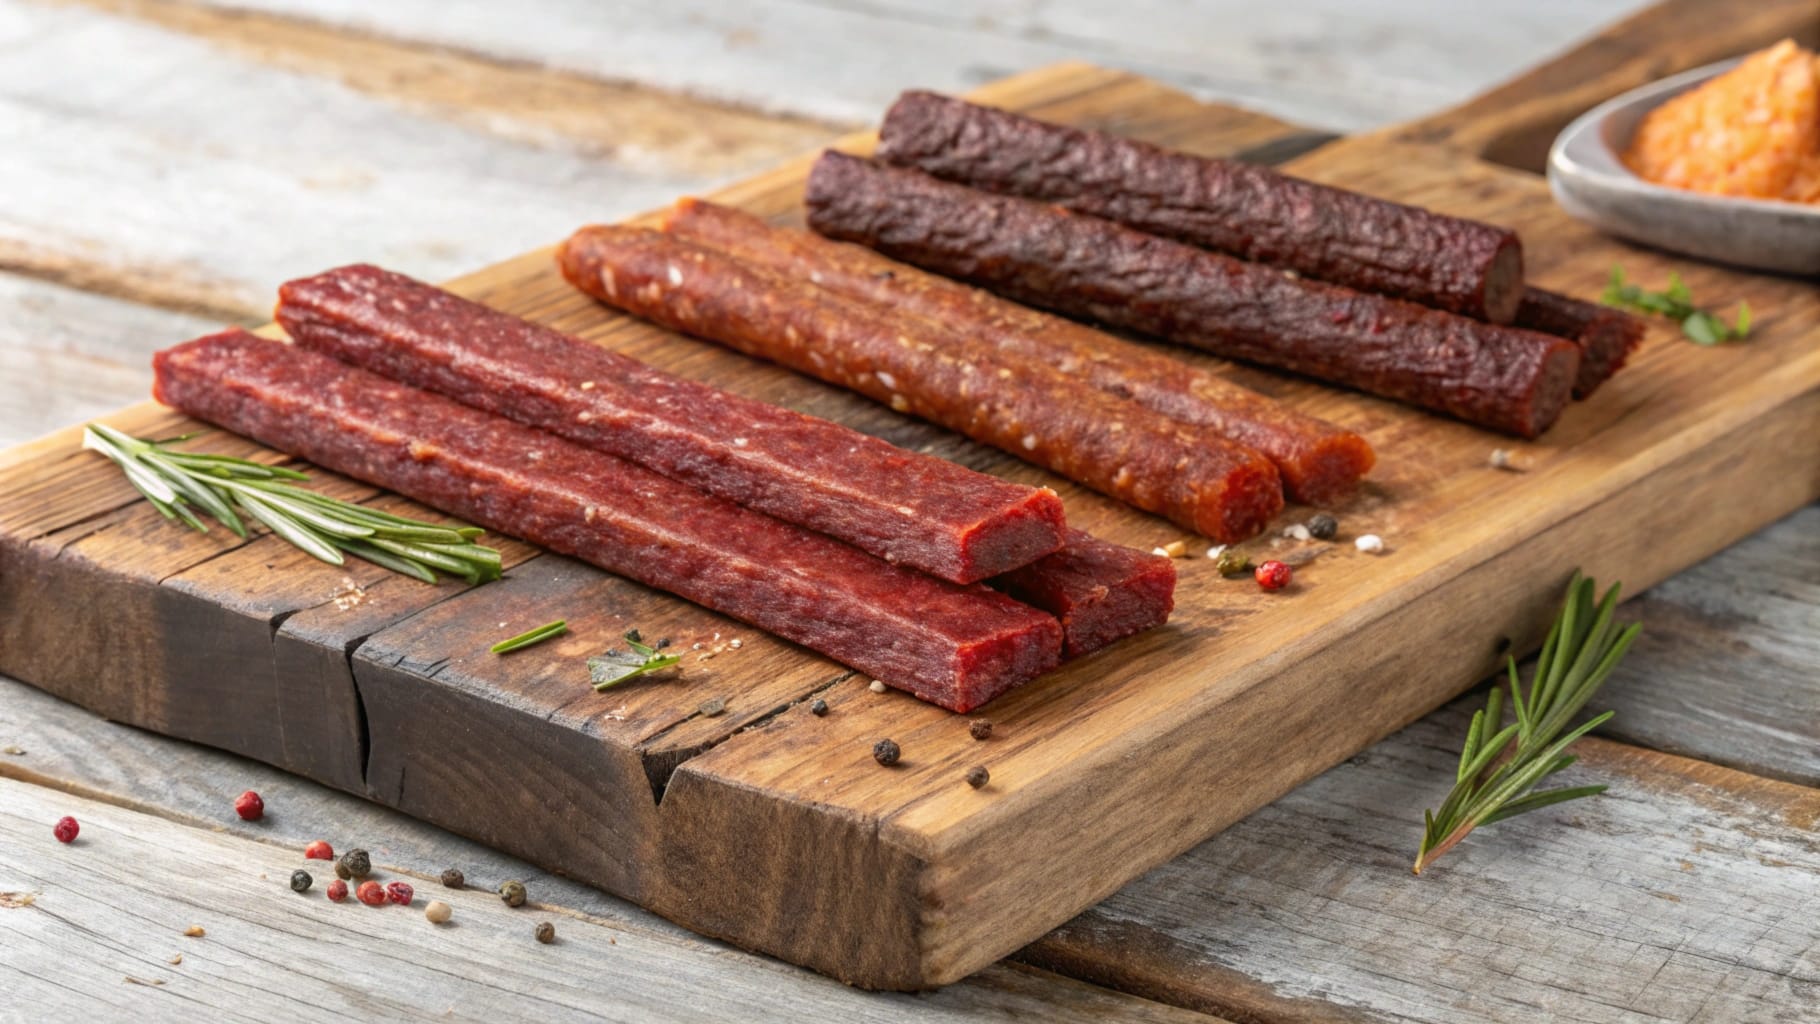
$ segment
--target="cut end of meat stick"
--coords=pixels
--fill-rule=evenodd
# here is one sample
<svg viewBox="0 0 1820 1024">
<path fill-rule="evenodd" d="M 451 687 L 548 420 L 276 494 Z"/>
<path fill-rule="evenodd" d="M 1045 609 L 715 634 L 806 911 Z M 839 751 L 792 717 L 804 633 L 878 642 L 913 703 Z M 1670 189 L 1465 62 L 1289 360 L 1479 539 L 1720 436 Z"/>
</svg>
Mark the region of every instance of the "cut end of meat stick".
<svg viewBox="0 0 1820 1024">
<path fill-rule="evenodd" d="M 1173 610 L 1176 570 L 1172 559 L 1105 541 L 1078 530 L 1070 530 L 1067 544 L 1061 551 L 992 581 L 992 585 L 1020 601 L 1055 615 L 1064 629 L 1064 655 L 1070 659 L 1083 657 L 1116 641 L 1164 624 Z"/>
<path fill-rule="evenodd" d="M 622 460 L 290 345 L 231 330 L 159 352 L 154 359 L 156 397 L 180 410 L 337 472 L 391 490 L 470 522 L 567 554 L 771 632 L 951 710 L 969 711 L 1058 664 L 1063 636 L 1057 619 L 979 584 L 961 586 L 892 565 L 829 537 L 762 515 Z"/>
<path fill-rule="evenodd" d="M 1622 367 L 1646 335 L 1646 325 L 1642 319 L 1626 312 L 1531 286 L 1526 292 L 1516 315 L 1516 326 L 1569 339 L 1581 348 L 1581 362 L 1573 390 L 1574 399 L 1585 399 Z"/>
<path fill-rule="evenodd" d="M 1052 491 L 1007 482 L 936 457 L 911 452 L 841 425 L 661 371 L 628 356 L 499 311 L 414 279 L 368 265 L 353 265 L 283 285 L 277 319 L 298 344 L 381 375 L 568 438 L 780 519 L 828 534 L 878 556 L 956 582 L 977 582 L 1059 549 L 1064 529 L 1063 505 Z"/>
</svg>

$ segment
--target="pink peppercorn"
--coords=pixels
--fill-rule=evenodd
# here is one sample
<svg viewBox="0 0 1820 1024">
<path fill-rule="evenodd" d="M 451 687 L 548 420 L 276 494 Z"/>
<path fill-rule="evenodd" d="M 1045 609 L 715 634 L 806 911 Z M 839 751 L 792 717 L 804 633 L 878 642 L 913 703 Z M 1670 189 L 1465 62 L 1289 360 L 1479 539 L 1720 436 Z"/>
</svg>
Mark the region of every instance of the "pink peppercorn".
<svg viewBox="0 0 1820 1024">
<path fill-rule="evenodd" d="M 386 904 L 387 898 L 385 890 L 376 881 L 367 881 L 361 883 L 356 890 L 356 897 L 362 903 L 369 906 L 380 906 Z"/>
<path fill-rule="evenodd" d="M 53 827 L 53 834 L 58 841 L 66 844 L 71 842 L 78 837 L 80 829 L 79 823 L 72 816 L 66 816 L 59 819 Z"/>
<path fill-rule="evenodd" d="M 234 802 L 234 810 L 241 819 L 248 821 L 254 821 L 262 818 L 264 811 L 264 804 L 262 799 L 256 792 L 249 790 L 242 793 Z"/>
<path fill-rule="evenodd" d="M 385 889 L 387 897 L 392 903 L 399 905 L 408 905 L 412 902 L 414 895 L 414 889 L 410 884 L 400 881 L 395 881 L 386 885 Z"/>
<path fill-rule="evenodd" d="M 348 887 L 346 882 L 337 878 L 328 884 L 326 891 L 327 899 L 338 903 L 344 901 L 348 894 Z"/>
<path fill-rule="evenodd" d="M 331 846 L 327 841 L 317 840 L 307 844 L 304 853 L 306 859 L 334 860 L 335 856 Z"/>
<path fill-rule="evenodd" d="M 1261 588 L 1268 591 L 1280 590 L 1290 584 L 1292 577 L 1292 568 L 1281 561 L 1269 560 L 1258 565 L 1254 573 L 1256 581 Z"/>
</svg>

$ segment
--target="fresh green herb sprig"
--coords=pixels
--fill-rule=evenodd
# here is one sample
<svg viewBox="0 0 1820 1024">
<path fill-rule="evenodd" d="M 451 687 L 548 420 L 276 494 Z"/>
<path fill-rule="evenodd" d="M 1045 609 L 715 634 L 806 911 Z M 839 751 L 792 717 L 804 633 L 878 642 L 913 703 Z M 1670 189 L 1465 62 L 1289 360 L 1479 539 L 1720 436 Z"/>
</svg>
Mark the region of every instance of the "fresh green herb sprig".
<svg viewBox="0 0 1820 1024">
<path fill-rule="evenodd" d="M 1652 292 L 1626 282 L 1622 266 L 1614 264 L 1601 298 L 1604 304 L 1637 312 L 1659 315 L 1677 321 L 1686 337 L 1700 345 L 1711 346 L 1744 339 L 1748 336 L 1751 324 L 1751 313 L 1747 302 L 1740 301 L 1733 325 L 1728 325 L 1717 315 L 1700 309 L 1694 305 L 1691 292 L 1678 273 L 1670 272 L 1668 287 L 1663 292 Z"/>
<path fill-rule="evenodd" d="M 276 535 L 322 561 L 336 565 L 345 565 L 344 552 L 432 584 L 441 570 L 476 584 L 500 578 L 501 560 L 497 550 L 474 543 L 483 531 L 474 527 L 446 527 L 411 519 L 326 496 L 295 485 L 309 477 L 298 471 L 233 457 L 180 451 L 172 447 L 193 434 L 156 441 L 136 438 L 103 424 L 91 423 L 84 430 L 83 447 L 107 457 L 121 469 L 130 483 L 166 518 L 181 522 L 202 533 L 209 529 L 196 512 L 206 513 L 240 537 L 247 537 L 246 518 L 264 524 Z"/>
<path fill-rule="evenodd" d="M 1455 785 L 1437 811 L 1425 812 L 1425 829 L 1413 872 L 1417 874 L 1467 836 L 1473 829 L 1560 802 L 1604 792 L 1605 785 L 1593 785 L 1534 791 L 1537 785 L 1577 760 L 1563 751 L 1613 715 L 1609 710 L 1568 731 L 1567 727 L 1617 665 L 1641 630 L 1640 623 L 1619 628 L 1612 620 L 1620 588 L 1614 584 L 1594 608 L 1595 584 L 1576 573 L 1562 608 L 1545 641 L 1527 695 L 1520 686 L 1515 658 L 1508 658 L 1508 699 L 1518 721 L 1508 726 L 1501 725 L 1505 690 L 1494 686 L 1484 709 L 1474 714 L 1458 764 Z"/>
<path fill-rule="evenodd" d="M 590 658 L 588 664 L 594 689 L 602 692 L 635 677 L 671 667 L 680 661 L 680 655 L 667 655 L 659 652 L 669 642 L 661 641 L 654 647 L 643 642 L 639 631 L 635 629 L 624 634 L 627 650 L 610 649 L 602 655 Z"/>
<path fill-rule="evenodd" d="M 490 646 L 490 652 L 496 654 L 506 654 L 532 646 L 567 632 L 566 620 L 556 620 Z"/>
</svg>

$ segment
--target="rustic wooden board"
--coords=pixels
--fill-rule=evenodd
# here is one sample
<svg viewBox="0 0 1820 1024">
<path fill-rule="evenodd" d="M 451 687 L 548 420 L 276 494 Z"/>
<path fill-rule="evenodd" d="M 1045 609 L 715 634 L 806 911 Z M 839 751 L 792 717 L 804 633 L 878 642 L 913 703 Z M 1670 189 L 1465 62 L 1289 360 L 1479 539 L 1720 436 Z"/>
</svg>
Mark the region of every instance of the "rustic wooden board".
<svg viewBox="0 0 1820 1024">
<path fill-rule="evenodd" d="M 991 706 L 999 731 L 984 745 L 967 737 L 964 721 L 895 693 L 876 695 L 834 665 L 647 590 L 545 554 L 528 557 L 507 582 L 469 591 L 383 578 L 348 603 L 347 573 L 299 563 L 269 536 L 243 543 L 169 530 L 61 435 L 0 458 L 0 669 L 111 714 L 310 773 L 632 898 L 684 924 L 872 987 L 922 987 L 963 977 L 1484 676 L 1502 648 L 1531 646 L 1572 567 L 1643 588 L 1820 494 L 1820 355 L 1810 337 L 1820 298 L 1802 283 L 1685 267 L 1697 294 L 1749 299 L 1762 324 L 1750 345 L 1703 351 L 1656 330 L 1634 366 L 1538 444 L 1517 445 L 1387 403 L 1203 360 L 1242 381 L 1369 434 L 1383 461 L 1370 489 L 1342 513 L 1344 536 L 1380 532 L 1392 549 L 1378 559 L 1338 546 L 1302 569 L 1296 589 L 1274 597 L 1218 578 L 1205 558 L 1183 562 L 1179 613 L 1170 627 L 1074 665 Z M 1014 478 L 1057 486 L 1077 525 L 1147 548 L 1178 531 L 1000 456 L 796 376 L 605 313 L 566 287 L 539 251 L 457 281 L 461 291 L 657 363 Z M 1333 144 L 1293 164 L 1297 172 L 1520 227 L 1539 282 L 1584 293 L 1620 258 L 1638 279 L 1661 280 L 1669 262 L 1597 236 L 1562 217 L 1538 180 L 1414 139 L 1382 136 Z M 1068 64 L 984 89 L 984 100 L 1207 152 L 1231 152 L 1281 137 L 1278 123 L 1199 103 L 1133 76 Z M 584 687 L 580 659 L 630 625 L 678 639 L 691 655 L 680 678 L 598 695 Z M 805 161 L 725 191 L 721 198 L 787 221 L 794 217 Z M 558 616 L 581 626 L 570 638 L 500 661 L 484 651 L 490 641 Z M 44 644 L 52 626 L 107 639 L 94 650 Z M 904 746 L 904 764 L 887 772 L 868 758 L 881 735 Z M 1529 472 L 1509 474 L 1486 465 L 1492 446 L 1514 447 Z M 283 702 L 297 664 L 305 657 L 315 699 Z M 224 670 L 251 672 L 255 684 L 194 692 Z M 977 793 L 960 781 L 971 764 L 988 763 L 994 783 Z M 251 665 L 261 628 L 275 637 L 271 667 Z M 816 693 L 834 708 L 819 720 L 799 705 Z M 244 571 L 212 573 L 212 559 L 243 559 Z M 161 414 L 142 406 L 121 415 L 145 423 Z M 201 573 L 213 590 L 173 587 Z"/>
</svg>

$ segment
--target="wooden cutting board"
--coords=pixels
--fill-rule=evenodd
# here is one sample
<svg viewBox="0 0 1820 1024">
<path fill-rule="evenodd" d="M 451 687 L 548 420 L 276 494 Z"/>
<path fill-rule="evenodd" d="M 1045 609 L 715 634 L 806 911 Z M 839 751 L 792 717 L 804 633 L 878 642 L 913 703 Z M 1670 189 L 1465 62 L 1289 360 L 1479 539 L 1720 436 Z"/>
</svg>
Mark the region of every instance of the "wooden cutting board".
<svg viewBox="0 0 1820 1024">
<path fill-rule="evenodd" d="M 1629 82 L 1756 44 L 1773 27 L 1751 21 L 1671 57 L 1601 60 L 1597 85 L 1565 58 L 1566 103 L 1529 83 L 1497 105 L 1323 146 L 1289 163 L 1301 175 L 1520 228 L 1534 282 L 1591 297 L 1614 261 L 1647 284 L 1678 268 L 1703 301 L 1752 304 L 1758 324 L 1748 344 L 1703 350 L 1659 326 L 1628 370 L 1536 444 L 1517 443 L 1376 399 L 1184 354 L 1295 406 L 1366 433 L 1381 456 L 1368 489 L 1338 513 L 1343 533 L 1334 547 L 1253 541 L 1257 553 L 1313 555 L 1283 594 L 1219 578 L 1201 540 L 1004 456 L 803 378 L 605 311 L 564 284 L 546 249 L 454 281 L 460 292 L 671 369 L 1063 494 L 1071 523 L 1143 549 L 1186 538 L 1177 613 L 1170 626 L 1073 664 L 988 706 L 992 738 L 971 739 L 967 719 L 927 706 L 760 632 L 580 564 L 505 539 L 506 579 L 483 587 L 428 586 L 361 564 L 329 568 L 269 536 L 197 535 L 164 522 L 68 430 L 0 455 L 0 670 L 119 720 L 245 754 L 360 794 L 630 898 L 687 926 L 869 987 L 914 988 L 948 983 L 1012 951 L 1120 886 L 1485 677 L 1508 651 L 1532 649 L 1573 569 L 1640 590 L 1820 495 L 1820 295 L 1810 283 L 1726 271 L 1629 247 L 1583 228 L 1556 210 L 1540 177 L 1486 161 L 1485 153 L 1529 160 L 1542 128 Z M 979 100 L 1200 152 L 1279 157 L 1319 142 L 1270 119 L 1194 100 L 1132 75 L 1067 64 L 994 83 Z M 583 662 L 634 627 L 685 652 L 681 674 L 594 694 Z M 806 159 L 720 192 L 715 198 L 796 224 Z M 257 446 L 145 403 L 107 420 L 146 437 L 199 430 L 198 448 L 256 454 Z M 569 619 L 569 636 L 503 659 L 486 651 L 491 642 L 558 617 Z M 320 487 L 396 509 L 411 503 L 318 471 Z M 897 768 L 876 765 L 870 747 L 887 736 L 903 747 Z M 1385 554 L 1360 554 L 1349 542 L 1368 531 L 1385 538 Z M 1523 473 L 1491 468 L 1492 449 L 1511 449 Z M 990 768 L 992 783 L 977 792 L 962 777 L 975 764 Z M 330 836 L 340 845 L 383 845 L 384 836 Z"/>
</svg>

